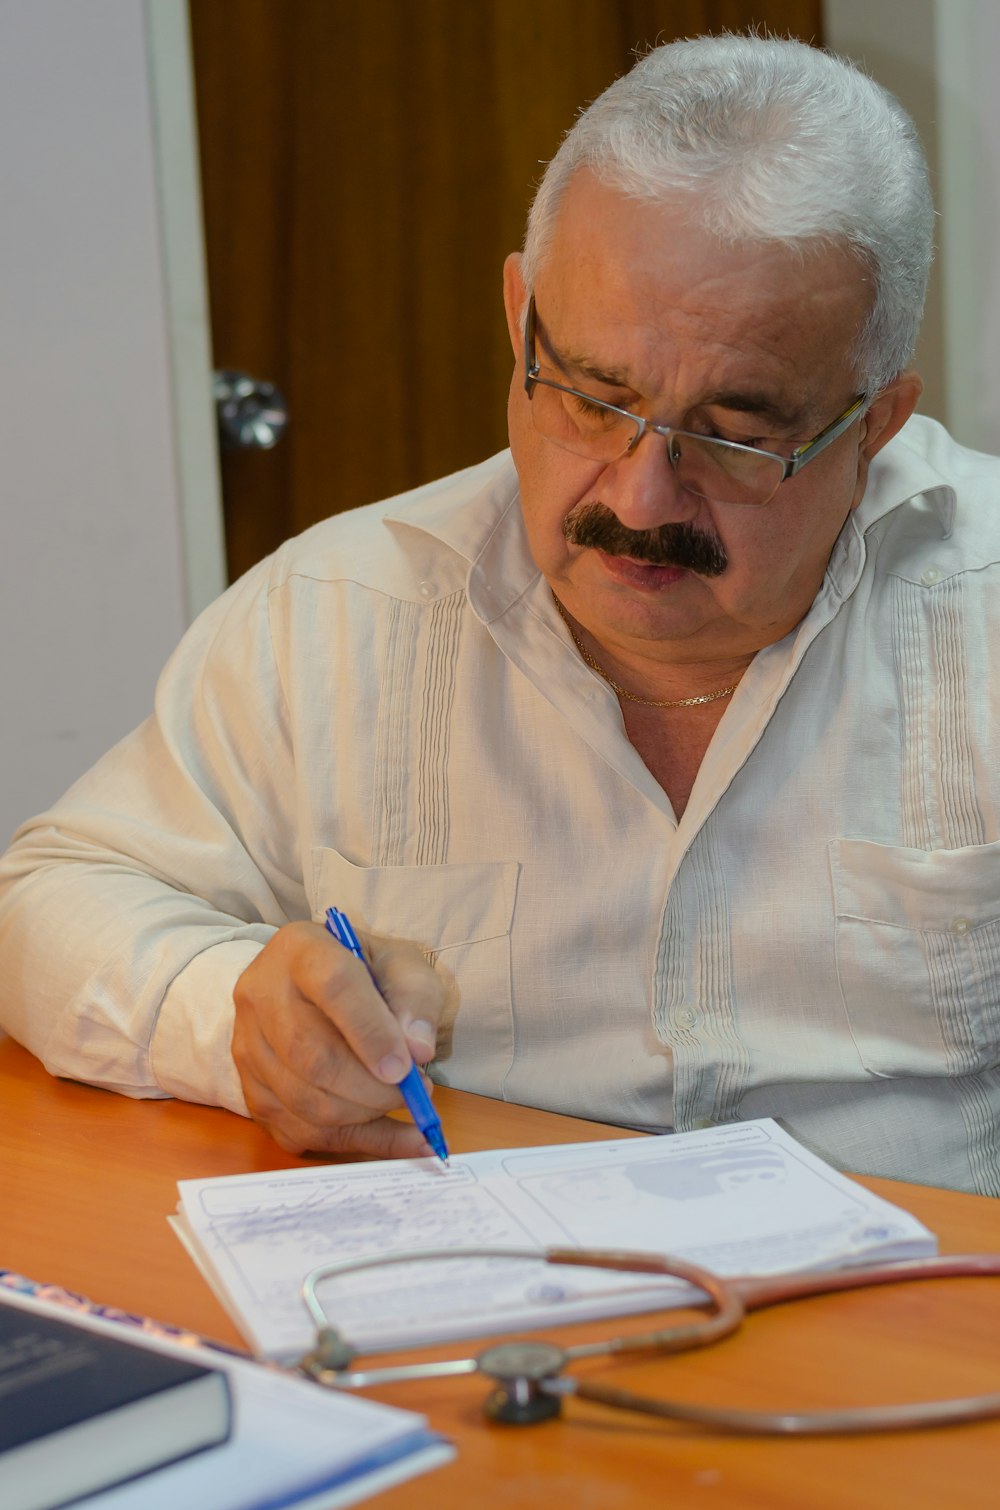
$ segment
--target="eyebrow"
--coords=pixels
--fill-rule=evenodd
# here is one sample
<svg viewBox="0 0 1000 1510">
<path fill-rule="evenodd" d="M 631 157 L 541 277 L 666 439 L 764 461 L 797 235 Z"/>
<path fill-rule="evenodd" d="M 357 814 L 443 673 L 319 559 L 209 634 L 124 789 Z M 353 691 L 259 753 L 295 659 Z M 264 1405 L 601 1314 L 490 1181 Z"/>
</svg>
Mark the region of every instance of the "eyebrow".
<svg viewBox="0 0 1000 1510">
<path fill-rule="evenodd" d="M 733 412 L 745 413 L 771 423 L 779 428 L 794 431 L 802 427 L 807 421 L 810 411 L 800 406 L 786 408 L 764 393 L 723 390 L 715 393 L 705 398 L 698 407 L 717 407 Z"/>
<path fill-rule="evenodd" d="M 629 388 L 631 385 L 626 374 L 622 371 L 597 367 L 586 358 L 558 350 L 543 331 L 539 322 L 536 326 L 536 340 L 547 352 L 559 370 L 569 378 L 577 374 L 592 379 L 607 386 Z"/>
<path fill-rule="evenodd" d="M 697 408 L 719 408 L 752 416 L 775 425 L 779 429 L 795 433 L 806 424 L 809 412 L 800 406 L 788 410 L 764 392 L 729 390 L 718 390 L 702 399 Z M 610 387 L 631 388 L 632 384 L 624 371 L 599 367 L 584 357 L 557 350 L 538 324 L 536 328 L 536 340 L 545 350 L 559 370 L 568 377 L 579 375 Z"/>
</svg>

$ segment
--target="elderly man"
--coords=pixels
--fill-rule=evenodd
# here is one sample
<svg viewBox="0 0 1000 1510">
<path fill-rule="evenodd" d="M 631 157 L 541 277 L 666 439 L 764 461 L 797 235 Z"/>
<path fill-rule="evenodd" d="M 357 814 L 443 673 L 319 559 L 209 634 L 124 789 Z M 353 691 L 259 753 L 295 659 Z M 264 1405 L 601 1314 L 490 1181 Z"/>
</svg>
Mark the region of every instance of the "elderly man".
<svg viewBox="0 0 1000 1510">
<path fill-rule="evenodd" d="M 1000 557 L 996 462 L 961 451 L 935 423 L 911 417 L 921 385 L 909 366 L 930 258 L 932 208 L 913 128 L 894 101 L 848 65 L 798 44 L 726 36 L 656 49 L 581 116 L 549 168 L 533 208 L 525 250 L 505 265 L 505 300 L 515 361 L 509 408 L 511 451 L 436 485 L 320 524 L 237 583 L 192 629 L 161 679 L 154 716 L 16 840 L 3 865 L 0 1018 L 53 1070 L 141 1096 L 172 1094 L 249 1111 L 287 1148 L 407 1155 L 424 1148 L 417 1129 L 385 1116 L 412 1057 L 441 1082 L 544 1107 L 657 1130 L 771 1114 L 840 1166 L 996 1193 L 1000 1188 L 999 722 L 990 701 L 991 604 Z M 384 996 L 320 924 L 332 904 L 356 921 Z"/>
</svg>

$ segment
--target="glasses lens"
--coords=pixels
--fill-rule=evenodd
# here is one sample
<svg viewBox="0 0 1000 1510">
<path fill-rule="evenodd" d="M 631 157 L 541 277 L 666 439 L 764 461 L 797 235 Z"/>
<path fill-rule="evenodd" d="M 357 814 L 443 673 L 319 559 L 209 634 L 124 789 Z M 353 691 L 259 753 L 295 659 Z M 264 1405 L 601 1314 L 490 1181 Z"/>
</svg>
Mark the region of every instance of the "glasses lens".
<svg viewBox="0 0 1000 1510">
<path fill-rule="evenodd" d="M 686 490 L 711 501 L 733 505 L 760 506 L 772 498 L 783 478 L 784 468 L 781 461 L 772 456 L 709 437 L 674 432 L 669 441 L 670 456 L 679 482 Z"/>
<path fill-rule="evenodd" d="M 623 454 L 637 433 L 637 423 L 628 417 L 563 387 L 548 384 L 544 378 L 537 378 L 534 383 L 531 395 L 531 412 L 536 429 L 546 437 L 567 450 L 598 460 L 611 461 Z"/>
<path fill-rule="evenodd" d="M 770 501 L 784 477 L 784 466 L 778 458 L 721 440 L 682 432 L 672 432 L 667 443 L 670 459 L 682 488 L 712 502 L 757 507 Z M 545 378 L 535 377 L 531 388 L 531 414 L 536 429 L 544 436 L 569 452 L 603 462 L 615 461 L 625 453 L 641 431 L 638 419 Z"/>
</svg>

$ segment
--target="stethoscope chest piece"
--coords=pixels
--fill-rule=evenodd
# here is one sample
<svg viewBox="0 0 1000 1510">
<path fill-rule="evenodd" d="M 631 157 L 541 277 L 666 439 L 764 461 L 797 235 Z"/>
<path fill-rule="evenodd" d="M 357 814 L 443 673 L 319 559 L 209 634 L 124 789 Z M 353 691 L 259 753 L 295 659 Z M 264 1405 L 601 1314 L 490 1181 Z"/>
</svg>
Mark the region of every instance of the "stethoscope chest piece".
<svg viewBox="0 0 1000 1510">
<path fill-rule="evenodd" d="M 550 1419 L 558 1414 L 561 1408 L 561 1398 L 557 1393 L 545 1391 L 544 1385 L 559 1375 L 567 1360 L 567 1355 L 561 1348 L 544 1341 L 519 1340 L 499 1344 L 486 1350 L 477 1358 L 478 1370 L 494 1380 L 497 1386 L 488 1397 L 484 1409 L 489 1418 L 500 1423 L 522 1425 L 534 1424 Z"/>
</svg>

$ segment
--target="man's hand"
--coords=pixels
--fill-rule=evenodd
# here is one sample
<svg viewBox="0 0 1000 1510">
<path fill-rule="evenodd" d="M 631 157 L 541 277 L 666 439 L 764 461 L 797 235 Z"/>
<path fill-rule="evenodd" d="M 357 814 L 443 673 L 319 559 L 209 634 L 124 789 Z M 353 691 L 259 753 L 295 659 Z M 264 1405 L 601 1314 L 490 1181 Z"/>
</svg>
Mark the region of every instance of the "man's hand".
<svg viewBox="0 0 1000 1510">
<path fill-rule="evenodd" d="M 416 945 L 365 935 L 361 940 L 383 996 L 375 989 L 365 967 L 319 924 L 294 922 L 280 929 L 236 982 L 232 1051 L 251 1115 L 289 1152 L 361 1153 L 382 1157 L 415 1157 L 431 1152 L 413 1123 L 387 1118 L 384 1113 L 403 1104 L 396 1086 L 414 1061 L 422 1065 L 433 1058 L 437 1027 L 445 1002 L 445 988 Z"/>
</svg>

